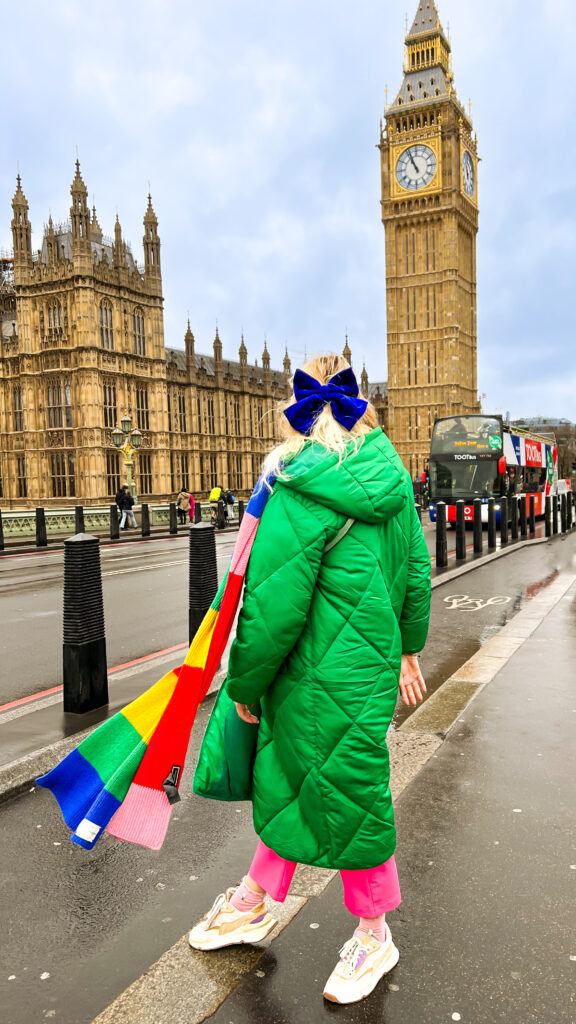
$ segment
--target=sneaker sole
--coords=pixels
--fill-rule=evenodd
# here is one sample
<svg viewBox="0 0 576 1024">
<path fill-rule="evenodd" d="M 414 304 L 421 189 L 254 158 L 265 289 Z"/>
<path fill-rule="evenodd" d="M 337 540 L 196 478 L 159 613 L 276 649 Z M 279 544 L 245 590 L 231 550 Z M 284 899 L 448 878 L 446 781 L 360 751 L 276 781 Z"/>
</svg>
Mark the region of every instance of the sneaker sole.
<svg viewBox="0 0 576 1024">
<path fill-rule="evenodd" d="M 374 989 L 384 975 L 388 973 L 395 967 L 399 960 L 399 951 L 393 944 L 384 961 L 380 966 L 378 975 L 374 978 L 374 974 L 367 975 L 363 986 L 358 989 L 352 998 L 341 998 L 336 993 L 331 993 L 325 988 L 323 995 L 326 1000 L 340 1004 L 348 1004 L 360 1001 L 368 996 Z"/>
<path fill-rule="evenodd" d="M 249 944 L 260 941 L 267 937 L 278 926 L 278 921 L 271 918 L 259 927 L 239 935 L 235 935 L 232 933 L 222 936 L 207 937 L 205 941 L 197 939 L 193 939 L 189 935 L 189 944 L 192 948 L 203 951 L 207 951 L 219 949 L 238 944 Z"/>
</svg>

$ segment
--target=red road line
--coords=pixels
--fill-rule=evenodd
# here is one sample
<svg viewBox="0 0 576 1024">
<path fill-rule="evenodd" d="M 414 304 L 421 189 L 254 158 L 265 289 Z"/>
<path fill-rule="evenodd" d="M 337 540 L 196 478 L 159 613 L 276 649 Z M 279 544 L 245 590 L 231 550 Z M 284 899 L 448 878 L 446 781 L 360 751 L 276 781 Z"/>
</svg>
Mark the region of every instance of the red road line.
<svg viewBox="0 0 576 1024">
<path fill-rule="evenodd" d="M 188 647 L 188 643 L 183 643 L 171 647 L 130 661 L 108 669 L 108 676 L 127 668 L 155 659 L 159 657 Z M 59 685 L 10 702 L 0 706 L 0 713 L 22 705 L 62 691 L 64 686 Z"/>
</svg>

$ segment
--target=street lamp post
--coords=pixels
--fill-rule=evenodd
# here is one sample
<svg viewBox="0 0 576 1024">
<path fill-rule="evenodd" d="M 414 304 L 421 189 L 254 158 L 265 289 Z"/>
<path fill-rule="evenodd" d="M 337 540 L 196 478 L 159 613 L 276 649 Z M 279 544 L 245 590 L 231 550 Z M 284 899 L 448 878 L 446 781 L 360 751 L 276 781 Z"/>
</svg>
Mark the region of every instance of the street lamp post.
<svg viewBox="0 0 576 1024">
<path fill-rule="evenodd" d="M 130 415 L 125 415 L 121 420 L 121 429 L 117 426 L 112 432 L 112 437 L 116 448 L 123 453 L 126 481 L 135 502 L 137 500 L 135 484 L 132 473 L 134 462 L 133 456 L 140 447 L 142 439 L 142 433 L 137 429 L 132 429 L 132 421 Z"/>
</svg>

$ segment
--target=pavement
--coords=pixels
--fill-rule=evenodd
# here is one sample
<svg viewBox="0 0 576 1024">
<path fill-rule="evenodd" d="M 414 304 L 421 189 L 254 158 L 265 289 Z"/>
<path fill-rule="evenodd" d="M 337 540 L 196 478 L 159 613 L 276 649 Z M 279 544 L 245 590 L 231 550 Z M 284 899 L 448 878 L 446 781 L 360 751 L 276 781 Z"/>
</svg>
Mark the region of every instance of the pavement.
<svg viewBox="0 0 576 1024">
<path fill-rule="evenodd" d="M 23 914 L 34 917 L 34 941 L 30 943 L 13 899 L 3 902 L 5 969 L 0 976 L 0 1002 L 5 1008 L 4 1024 L 23 1024 L 53 1016 L 64 1024 L 193 1024 L 208 1019 L 218 1024 L 315 1022 L 333 1012 L 346 1022 L 429 1024 L 446 1020 L 518 1024 L 576 1024 L 576 937 L 570 887 L 576 880 L 576 854 L 571 843 L 575 821 L 574 667 L 576 651 L 576 563 L 573 538 L 566 538 L 564 564 L 533 587 L 531 600 L 500 630 L 487 627 L 482 644 L 390 737 L 392 780 L 399 834 L 398 860 L 405 903 L 388 918 L 401 953 L 400 963 L 369 999 L 355 1007 L 336 1007 L 322 1001 L 322 986 L 350 929 L 350 917 L 341 905 L 340 880 L 331 872 L 300 868 L 287 903 L 280 909 L 282 930 L 264 945 L 210 954 L 192 954 L 182 934 L 224 885 L 234 882 L 245 869 L 254 841 L 245 805 L 217 805 L 194 798 L 184 801 L 161 856 L 115 842 L 93 855 L 62 845 L 62 830 L 49 794 L 36 790 L 2 804 L 0 855 L 6 866 L 5 891 L 18 890 Z M 33 718 L 48 767 L 79 742 L 78 722 L 73 730 L 53 704 L 2 723 L 2 736 Z M 87 880 L 101 872 L 117 895 L 121 891 L 138 904 L 133 921 L 120 921 L 108 899 L 93 901 Z M 25 879 L 16 866 L 23 863 L 31 848 L 42 863 L 46 902 L 25 910 Z M 11 761 L 24 774 L 7 782 L 6 794 L 17 795 L 43 767 L 32 749 Z M 149 667 L 135 665 L 126 671 L 110 714 L 137 692 Z M 125 873 L 131 863 L 149 885 L 142 907 Z M 75 899 L 62 872 L 61 855 L 73 861 L 73 876 L 81 885 Z M 141 937 L 152 929 L 157 952 L 153 966 Z M 471 570 L 472 562 L 434 581 L 436 587 Z M 51 922 L 60 918 L 70 930 L 51 935 Z M 187 771 L 192 771 L 198 747 L 192 743 Z M 26 953 L 14 960 L 11 951 L 20 945 Z M 489 568 L 475 566 L 474 580 Z"/>
</svg>

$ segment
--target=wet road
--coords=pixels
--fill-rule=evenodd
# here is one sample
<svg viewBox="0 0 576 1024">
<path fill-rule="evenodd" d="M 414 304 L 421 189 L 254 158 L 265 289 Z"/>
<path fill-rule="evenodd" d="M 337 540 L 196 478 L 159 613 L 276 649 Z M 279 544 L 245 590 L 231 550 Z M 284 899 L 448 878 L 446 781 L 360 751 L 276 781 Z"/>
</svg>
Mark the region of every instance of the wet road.
<svg viewBox="0 0 576 1024">
<path fill-rule="evenodd" d="M 101 547 L 108 667 L 112 666 L 188 641 L 188 538 L 183 536 L 170 539 L 105 547 Z M 62 607 L 63 551 L 0 558 L 0 704 L 62 684 Z M 225 572 L 236 536 L 231 534 L 216 537 L 219 574 Z M 24 671 L 22 652 L 26 652 Z"/>
</svg>

